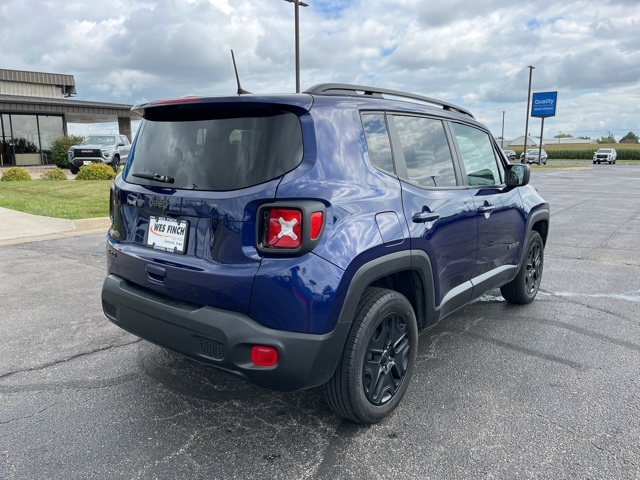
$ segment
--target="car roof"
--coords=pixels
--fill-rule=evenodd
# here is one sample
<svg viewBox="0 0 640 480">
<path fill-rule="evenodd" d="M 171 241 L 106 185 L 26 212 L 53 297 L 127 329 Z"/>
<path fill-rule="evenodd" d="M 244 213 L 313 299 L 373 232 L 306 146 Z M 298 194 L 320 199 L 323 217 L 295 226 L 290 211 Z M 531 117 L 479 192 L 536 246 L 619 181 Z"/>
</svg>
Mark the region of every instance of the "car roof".
<svg viewBox="0 0 640 480">
<path fill-rule="evenodd" d="M 314 97 L 335 98 L 337 103 L 344 104 L 345 97 L 351 99 L 358 108 L 388 110 L 394 110 L 404 112 L 415 112 L 433 114 L 449 118 L 456 118 L 482 126 L 468 110 L 448 102 L 420 95 L 394 90 L 359 85 L 326 83 L 315 85 L 301 94 L 255 94 L 247 93 L 223 96 L 192 96 L 148 102 L 132 106 L 132 112 L 144 117 L 150 112 L 158 113 L 163 110 L 188 109 L 197 109 L 207 104 L 215 104 L 220 106 L 237 107 L 239 103 L 250 107 L 251 105 L 269 103 L 294 110 L 299 109 L 309 111 L 314 103 Z"/>
</svg>

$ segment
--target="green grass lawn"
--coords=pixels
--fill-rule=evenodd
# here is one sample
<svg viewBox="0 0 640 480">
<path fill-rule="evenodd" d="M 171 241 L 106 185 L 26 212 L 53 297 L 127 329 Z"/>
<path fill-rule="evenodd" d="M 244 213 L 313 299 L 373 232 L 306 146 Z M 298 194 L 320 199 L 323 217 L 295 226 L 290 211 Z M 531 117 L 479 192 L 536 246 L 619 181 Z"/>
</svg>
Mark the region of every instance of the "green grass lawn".
<svg viewBox="0 0 640 480">
<path fill-rule="evenodd" d="M 105 217 L 109 215 L 109 190 L 113 184 L 113 180 L 97 181 L 52 181 L 35 180 L 23 182 L 0 182 L 0 207 L 16 210 L 32 214 L 73 220 L 86 218 Z"/>
</svg>

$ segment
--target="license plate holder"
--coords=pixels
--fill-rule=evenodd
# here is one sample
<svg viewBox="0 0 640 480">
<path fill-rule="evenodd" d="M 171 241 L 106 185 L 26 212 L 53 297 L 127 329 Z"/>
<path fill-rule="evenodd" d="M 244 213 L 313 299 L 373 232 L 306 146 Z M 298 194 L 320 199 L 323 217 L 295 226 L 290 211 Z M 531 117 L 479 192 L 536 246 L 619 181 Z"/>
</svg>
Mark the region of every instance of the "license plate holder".
<svg viewBox="0 0 640 480">
<path fill-rule="evenodd" d="M 150 216 L 146 245 L 155 249 L 176 253 L 184 254 L 186 250 L 187 240 L 187 235 L 189 228 L 189 222 L 186 220 L 179 220 L 168 217 L 162 217 Z"/>
</svg>

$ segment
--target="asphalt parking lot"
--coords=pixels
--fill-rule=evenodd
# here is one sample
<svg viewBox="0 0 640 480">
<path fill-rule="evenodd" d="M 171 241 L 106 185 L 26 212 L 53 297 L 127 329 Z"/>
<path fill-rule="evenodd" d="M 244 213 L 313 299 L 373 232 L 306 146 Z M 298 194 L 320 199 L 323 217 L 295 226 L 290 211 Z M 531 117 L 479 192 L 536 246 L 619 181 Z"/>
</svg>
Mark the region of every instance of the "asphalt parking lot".
<svg viewBox="0 0 640 480">
<path fill-rule="evenodd" d="M 0 246 L 0 479 L 219 478 L 337 478 L 370 479 L 411 478 L 640 479 L 640 169 L 638 165 L 597 165 L 577 170 L 534 169 L 532 181 L 551 205 L 552 221 L 540 294 L 532 304 L 520 308 L 504 303 L 497 290 L 452 315 L 419 338 L 418 367 L 400 408 L 380 424 L 363 428 L 339 419 L 327 408 L 316 390 L 285 394 L 272 392 L 183 359 L 122 331 L 105 320 L 100 307 L 100 287 L 105 274 L 103 234 Z"/>
</svg>

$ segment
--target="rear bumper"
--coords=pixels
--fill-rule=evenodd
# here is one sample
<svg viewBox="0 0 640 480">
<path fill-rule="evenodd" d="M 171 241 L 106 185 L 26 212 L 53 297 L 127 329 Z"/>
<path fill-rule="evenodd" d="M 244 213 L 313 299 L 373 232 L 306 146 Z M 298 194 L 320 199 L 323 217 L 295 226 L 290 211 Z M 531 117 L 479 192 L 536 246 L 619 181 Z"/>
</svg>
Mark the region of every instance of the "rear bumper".
<svg viewBox="0 0 640 480">
<path fill-rule="evenodd" d="M 242 376 L 263 387 L 283 391 L 290 391 L 313 387 L 324 383 L 332 376 L 342 352 L 351 324 L 339 324 L 333 332 L 322 335 L 305 334 L 272 329 L 262 326 L 246 315 L 207 306 L 192 305 L 150 292 L 126 281 L 115 275 L 108 275 L 104 282 L 102 292 L 102 302 L 104 313 L 113 323 L 138 336 L 195 360 Z M 271 346 L 278 350 L 279 360 L 274 367 L 258 367 L 251 362 L 251 349 L 253 345 Z"/>
</svg>

